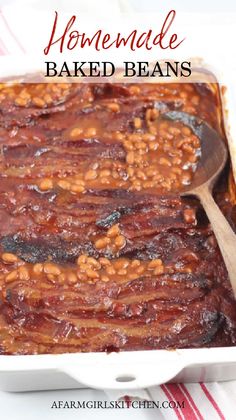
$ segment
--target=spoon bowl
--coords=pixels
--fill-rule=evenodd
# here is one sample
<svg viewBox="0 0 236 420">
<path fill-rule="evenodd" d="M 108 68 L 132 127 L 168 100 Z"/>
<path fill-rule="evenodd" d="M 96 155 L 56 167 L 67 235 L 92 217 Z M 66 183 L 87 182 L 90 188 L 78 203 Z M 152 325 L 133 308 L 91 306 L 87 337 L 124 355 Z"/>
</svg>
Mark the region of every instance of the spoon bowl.
<svg viewBox="0 0 236 420">
<path fill-rule="evenodd" d="M 165 118 L 175 121 L 178 121 L 189 127 L 194 134 L 199 138 L 201 145 L 201 154 L 191 185 L 183 186 L 180 192 L 181 196 L 186 195 L 195 194 L 197 188 L 206 184 L 213 187 L 217 179 L 224 168 L 228 157 L 228 151 L 224 142 L 219 134 L 206 123 L 200 119 L 187 113 L 175 111 L 172 111 L 164 114 Z"/>
</svg>

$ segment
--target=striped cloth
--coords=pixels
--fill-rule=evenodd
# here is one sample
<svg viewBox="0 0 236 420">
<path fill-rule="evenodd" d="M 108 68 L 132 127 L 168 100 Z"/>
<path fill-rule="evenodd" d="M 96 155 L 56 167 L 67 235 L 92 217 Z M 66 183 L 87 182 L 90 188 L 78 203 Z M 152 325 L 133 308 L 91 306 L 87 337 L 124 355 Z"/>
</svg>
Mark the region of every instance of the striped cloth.
<svg viewBox="0 0 236 420">
<path fill-rule="evenodd" d="M 232 420 L 236 415 L 236 385 L 236 381 L 232 382 L 209 383 L 189 384 L 165 384 L 145 390 L 138 390 L 133 392 L 131 397 L 129 391 L 105 391 L 110 400 L 114 400 L 126 397 L 130 398 L 163 402 L 164 401 L 184 401 L 184 407 L 180 407 L 160 409 L 156 409 L 158 413 L 158 419 L 201 420 L 214 420 L 221 419 Z M 2 9 L 0 13 L 0 56 L 16 54 L 25 54 L 27 49 L 21 36 L 17 31 L 14 24 L 9 17 L 9 13 Z"/>
<path fill-rule="evenodd" d="M 19 53 L 25 54 L 26 51 L 16 35 L 14 31 L 14 28 L 10 25 L 8 20 L 4 11 L 0 9 L 0 35 L 1 33 L 0 40 L 0 56 L 3 56 L 11 54 L 21 54 Z"/>
</svg>

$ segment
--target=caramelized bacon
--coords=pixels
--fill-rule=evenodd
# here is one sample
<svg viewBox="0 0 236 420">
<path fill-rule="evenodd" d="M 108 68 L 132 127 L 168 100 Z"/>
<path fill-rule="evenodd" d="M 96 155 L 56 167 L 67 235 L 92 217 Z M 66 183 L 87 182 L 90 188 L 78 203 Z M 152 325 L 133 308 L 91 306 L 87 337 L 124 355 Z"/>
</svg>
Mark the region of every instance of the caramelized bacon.
<svg viewBox="0 0 236 420">
<path fill-rule="evenodd" d="M 218 96 L 208 87 L 191 84 L 148 84 L 144 85 L 100 84 L 61 84 L 20 84 L 2 85 L 0 93 L 0 289 L 0 353 L 5 354 L 24 354 L 201 347 L 236 345 L 236 308 L 225 267 L 214 236 L 198 200 L 179 198 L 180 182 L 190 182 L 200 152 L 198 141 L 189 128 L 173 122 L 167 123 L 161 119 L 164 112 L 176 109 L 198 115 L 220 131 Z M 233 226 L 235 222 L 235 208 L 222 180 L 217 187 L 217 200 Z"/>
</svg>

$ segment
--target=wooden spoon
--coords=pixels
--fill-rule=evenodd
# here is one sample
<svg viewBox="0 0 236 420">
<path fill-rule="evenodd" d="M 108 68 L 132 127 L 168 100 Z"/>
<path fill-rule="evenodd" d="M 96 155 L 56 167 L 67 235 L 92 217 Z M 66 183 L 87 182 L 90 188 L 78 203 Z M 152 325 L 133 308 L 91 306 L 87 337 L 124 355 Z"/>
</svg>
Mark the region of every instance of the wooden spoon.
<svg viewBox="0 0 236 420">
<path fill-rule="evenodd" d="M 220 135 L 207 124 L 200 119 L 184 112 L 171 111 L 163 115 L 165 118 L 181 122 L 190 128 L 194 134 L 198 137 L 201 143 L 201 156 L 195 173 L 191 185 L 185 187 L 180 191 L 181 196 L 193 195 L 198 197 L 207 215 L 218 242 L 228 273 L 231 285 L 236 298 L 236 235 L 214 200 L 212 193 L 213 186 L 223 169 L 226 163 L 228 155 L 227 149 Z"/>
</svg>

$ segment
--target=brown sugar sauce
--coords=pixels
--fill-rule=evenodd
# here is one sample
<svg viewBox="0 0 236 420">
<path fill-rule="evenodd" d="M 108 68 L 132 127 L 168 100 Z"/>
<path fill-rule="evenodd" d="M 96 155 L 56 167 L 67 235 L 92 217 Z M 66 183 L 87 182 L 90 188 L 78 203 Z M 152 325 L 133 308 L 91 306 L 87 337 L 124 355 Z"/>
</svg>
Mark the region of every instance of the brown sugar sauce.
<svg viewBox="0 0 236 420">
<path fill-rule="evenodd" d="M 184 123 L 166 120 L 164 114 L 171 110 L 180 110 L 202 118 L 223 135 L 220 100 L 216 84 L 74 84 L 66 83 L 34 84 L 16 83 L 0 84 L 0 353 L 5 354 L 27 354 L 171 348 L 182 348 L 235 345 L 236 339 L 236 308 L 224 264 L 213 233 L 199 202 L 194 199 L 181 199 L 179 193 L 181 186 L 190 184 L 201 155 L 200 141 Z M 228 182 L 228 168 L 217 186 L 215 194 L 220 205 L 233 227 L 236 219 L 233 181 Z"/>
</svg>

